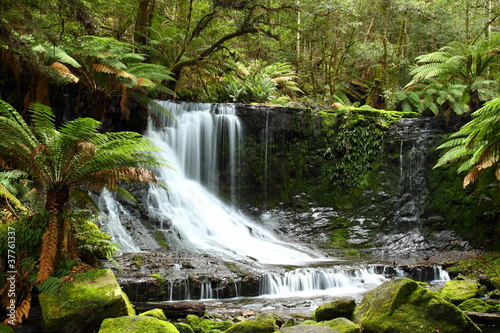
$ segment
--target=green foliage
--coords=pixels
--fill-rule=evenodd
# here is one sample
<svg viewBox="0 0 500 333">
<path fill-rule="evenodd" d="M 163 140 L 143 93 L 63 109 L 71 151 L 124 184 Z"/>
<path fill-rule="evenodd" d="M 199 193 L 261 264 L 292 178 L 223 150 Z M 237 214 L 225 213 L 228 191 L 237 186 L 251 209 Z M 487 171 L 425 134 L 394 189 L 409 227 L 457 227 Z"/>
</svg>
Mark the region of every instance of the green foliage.
<svg viewBox="0 0 500 333">
<path fill-rule="evenodd" d="M 459 84 L 454 84 L 449 82 L 441 83 L 435 80 L 428 80 L 423 83 L 418 83 L 408 88 L 401 92 L 397 92 L 394 96 L 396 107 L 405 112 L 415 111 L 420 113 L 425 116 L 442 116 L 449 118 L 454 114 L 462 114 L 468 111 L 468 105 L 464 99 L 466 86 Z"/>
<path fill-rule="evenodd" d="M 420 66 L 416 67 L 410 73 L 413 77 L 407 85 L 409 87 L 417 83 L 432 79 L 438 80 L 441 84 L 445 84 L 449 82 L 460 84 L 465 86 L 464 95 L 469 105 L 469 112 L 475 111 L 480 105 L 481 101 L 490 100 L 498 91 L 498 83 L 493 78 L 492 73 L 496 73 L 499 69 L 500 61 L 497 53 L 500 48 L 500 34 L 496 33 L 486 38 L 477 40 L 475 44 L 468 45 L 455 41 L 442 48 L 438 51 L 422 55 L 416 58 L 417 62 Z M 440 99 L 444 104 L 444 96 L 441 96 L 436 99 L 440 105 Z"/>
<path fill-rule="evenodd" d="M 217 98 L 218 102 L 252 102 L 263 103 L 272 101 L 275 103 L 285 103 L 288 101 L 283 95 L 278 97 L 277 92 L 292 94 L 301 91 L 294 80 L 297 78 L 290 63 L 278 63 L 268 64 L 265 62 L 255 61 L 246 66 L 240 62 L 235 64 L 236 67 L 231 74 L 226 75 L 220 82 L 216 90 Z"/>
<path fill-rule="evenodd" d="M 87 211 L 83 211 L 78 214 L 71 214 L 74 220 L 73 224 L 75 229 L 75 237 L 80 255 L 81 259 L 86 262 L 94 262 L 100 259 L 110 259 L 113 255 L 117 253 L 117 245 L 111 241 L 111 237 L 104 232 L 96 225 L 98 217 Z"/>
<path fill-rule="evenodd" d="M 488 102 L 481 108 L 472 114 L 473 119 L 458 131 L 450 135 L 449 139 L 437 148 L 445 151 L 438 161 L 435 167 L 439 167 L 449 164 L 459 164 L 458 173 L 468 172 L 464 179 L 464 187 L 475 182 L 479 176 L 480 172 L 484 172 L 489 169 L 495 173 L 496 180 L 500 182 L 500 97 Z"/>
</svg>

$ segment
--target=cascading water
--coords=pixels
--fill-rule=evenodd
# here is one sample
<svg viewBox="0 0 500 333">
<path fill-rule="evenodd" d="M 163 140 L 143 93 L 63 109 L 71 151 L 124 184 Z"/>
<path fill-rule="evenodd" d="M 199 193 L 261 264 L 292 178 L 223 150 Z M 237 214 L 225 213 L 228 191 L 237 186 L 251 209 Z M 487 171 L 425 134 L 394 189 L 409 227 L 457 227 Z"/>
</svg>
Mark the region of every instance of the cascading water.
<svg viewBox="0 0 500 333">
<path fill-rule="evenodd" d="M 126 215 L 130 215 L 122 205 L 117 201 L 115 199 L 114 195 L 105 188 L 98 199 L 98 205 L 101 212 L 101 221 L 104 222 L 105 229 L 110 236 L 115 244 L 119 244 L 119 251 L 124 252 L 129 252 L 133 253 L 138 252 L 142 252 L 134 242 L 132 238 L 124 228 L 121 221 L 121 216 Z"/>
<path fill-rule="evenodd" d="M 158 177 L 169 189 L 153 184 L 149 190 L 146 204 L 150 222 L 167 235 L 171 244 L 180 249 L 186 249 L 217 256 L 225 260 L 248 261 L 264 264 L 303 266 L 327 260 L 313 251 L 282 240 L 219 198 L 220 191 L 233 200 L 237 194 L 243 136 L 242 126 L 232 105 L 221 105 L 159 101 L 172 117 L 158 115 L 165 129 L 156 129 L 151 122 L 145 136 L 165 151 L 161 155 L 173 166 L 156 171 Z M 308 267 L 282 272 L 266 272 L 260 276 L 260 295 L 272 297 L 291 297 L 298 296 L 359 294 L 387 280 L 387 275 L 370 267 L 346 268 L 332 267 Z M 194 294 L 192 282 L 182 273 L 180 264 L 175 264 L 166 284 L 168 300 L 193 299 L 211 299 L 224 298 L 224 287 L 207 277 L 199 283 L 199 289 Z M 113 236 L 114 241 L 123 245 L 123 252 L 138 252 L 139 250 L 120 223 L 120 214 L 130 215 L 105 190 L 100 199 L 107 221 L 107 229 Z M 410 199 L 417 199 L 422 193 L 417 185 L 421 182 L 419 173 L 411 173 L 411 182 L 405 185 L 410 171 L 419 169 L 420 164 L 415 166 L 405 163 L 417 160 L 420 147 L 414 144 L 409 150 L 401 140 L 400 151 L 400 175 L 401 187 Z M 244 293 L 242 286 L 234 283 L 230 297 L 237 297 Z M 439 267 L 429 279 L 446 279 L 445 273 Z M 266 164 L 267 168 L 268 120 L 266 116 Z M 403 271 L 393 272 L 392 277 L 405 276 Z M 411 210 L 418 206 L 418 199 L 416 205 L 410 202 Z M 416 278 L 429 278 L 423 275 Z M 405 126 L 403 132 L 409 131 Z"/>
<path fill-rule="evenodd" d="M 149 191 L 148 200 L 148 211 L 151 221 L 164 231 L 177 235 L 177 246 L 209 253 L 225 258 L 245 260 L 252 259 L 264 264 L 281 264 L 298 265 L 317 260 L 307 250 L 280 240 L 269 231 L 256 224 L 233 207 L 226 204 L 216 196 L 220 178 L 220 170 L 225 170 L 230 183 L 236 182 L 237 155 L 241 149 L 242 128 L 231 104 L 214 108 L 212 104 L 163 102 L 159 102 L 174 116 L 161 118 L 166 131 L 155 129 L 151 123 L 145 136 L 164 150 L 163 157 L 169 161 L 173 169 L 167 168 L 156 171 L 159 177 L 168 187 L 168 191 L 160 186 L 152 186 Z M 220 158 L 219 151 L 227 152 L 227 156 Z M 222 160 L 222 168 L 218 168 Z"/>
</svg>

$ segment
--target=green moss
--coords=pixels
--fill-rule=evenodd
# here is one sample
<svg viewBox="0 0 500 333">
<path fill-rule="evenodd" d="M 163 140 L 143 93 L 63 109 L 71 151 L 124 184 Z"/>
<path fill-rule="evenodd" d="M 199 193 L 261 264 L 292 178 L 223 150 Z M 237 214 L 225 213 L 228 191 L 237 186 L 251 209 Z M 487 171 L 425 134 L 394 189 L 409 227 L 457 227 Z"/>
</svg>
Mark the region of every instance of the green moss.
<svg viewBox="0 0 500 333">
<path fill-rule="evenodd" d="M 129 316 L 127 317 L 109 318 L 104 320 L 98 333 L 179 333 L 176 327 L 171 323 L 147 316 Z"/>
<path fill-rule="evenodd" d="M 387 282 L 367 293 L 360 304 L 354 311 L 353 321 L 361 326 L 363 333 L 427 333 L 431 332 L 450 333 L 481 333 L 479 329 L 460 309 L 448 302 L 438 293 L 430 291 L 417 282 L 407 278 L 403 278 Z"/>
<path fill-rule="evenodd" d="M 122 291 L 115 277 L 111 271 L 106 269 L 91 273 L 83 273 L 76 281 L 65 284 L 61 287 L 57 293 L 52 293 L 42 292 L 39 296 L 41 306 L 44 320 L 44 325 L 47 331 L 58 331 L 70 324 L 87 326 L 90 331 L 92 327 L 96 328 L 104 318 L 134 315 L 135 312 L 127 297 Z M 82 276 L 95 278 L 85 280 Z"/>
<path fill-rule="evenodd" d="M 157 243 L 165 249 L 169 249 L 170 247 L 168 243 L 165 234 L 161 231 L 159 230 L 155 230 L 153 233 L 153 237 Z"/>
<path fill-rule="evenodd" d="M 339 333 L 361 333 L 361 328 L 357 325 L 351 321 L 346 318 L 340 317 L 341 318 L 336 318 L 332 320 L 326 321 L 320 323 L 328 326 Z"/>
<path fill-rule="evenodd" d="M 500 268 L 500 253 L 493 253 L 472 258 L 468 258 L 460 261 L 447 268 L 447 271 L 451 273 L 460 274 L 470 277 L 475 278 L 486 276 L 490 278 L 496 289 L 500 289 L 500 280 L 499 276 Z"/>
<path fill-rule="evenodd" d="M 213 321 L 205 318 L 201 318 L 194 315 L 188 315 L 186 318 L 188 325 L 192 328 L 195 333 L 216 333 L 227 330 L 228 328 L 232 326 L 232 323 L 228 321 Z"/>
<path fill-rule="evenodd" d="M 15 331 L 9 326 L 3 323 L 0 323 L 0 333 L 15 333 Z"/>
<path fill-rule="evenodd" d="M 442 296 L 449 301 L 456 304 L 459 304 L 469 299 L 477 297 L 479 291 L 480 285 L 477 280 L 466 279 L 468 280 L 457 280 L 447 281 L 444 287 L 441 292 Z"/>
<path fill-rule="evenodd" d="M 317 308 L 313 314 L 313 318 L 316 322 L 320 322 L 337 318 L 338 317 L 342 317 L 351 318 L 351 317 L 356 305 L 354 299 L 350 298 L 340 298 L 340 299 L 330 302 L 322 304 Z"/>
<path fill-rule="evenodd" d="M 496 307 L 488 304 L 484 301 L 476 298 L 472 298 L 472 299 L 467 300 L 457 306 L 462 310 L 465 311 L 474 312 L 489 313 L 493 313 L 497 311 Z"/>
<path fill-rule="evenodd" d="M 152 309 L 150 310 L 149 310 L 139 314 L 141 316 L 148 316 L 156 318 L 161 320 L 165 320 L 166 321 L 167 319 L 162 309 Z"/>
<path fill-rule="evenodd" d="M 249 320 L 238 323 L 234 325 L 225 331 L 225 333 L 253 333 L 257 332 L 262 333 L 271 333 L 275 332 L 276 328 L 275 320 L 272 318 L 267 318 L 263 319 L 259 318 L 255 320 Z"/>
<path fill-rule="evenodd" d="M 179 332 L 180 333 L 194 333 L 194 330 L 188 324 L 184 323 L 179 323 L 175 322 L 177 323 L 173 323 L 175 327 L 176 327 Z"/>
</svg>

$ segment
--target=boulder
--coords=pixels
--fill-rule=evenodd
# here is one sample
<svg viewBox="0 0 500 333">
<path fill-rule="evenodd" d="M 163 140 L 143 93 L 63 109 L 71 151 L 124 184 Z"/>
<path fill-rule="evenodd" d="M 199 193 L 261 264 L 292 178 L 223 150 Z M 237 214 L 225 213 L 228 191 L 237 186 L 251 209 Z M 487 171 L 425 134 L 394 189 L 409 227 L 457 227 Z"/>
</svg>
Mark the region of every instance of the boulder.
<svg viewBox="0 0 500 333">
<path fill-rule="evenodd" d="M 102 269 L 75 275 L 74 281 L 62 285 L 59 291 L 54 293 L 44 292 L 40 293 L 39 298 L 43 316 L 44 332 L 62 331 L 69 332 L 81 332 L 81 328 L 85 326 L 85 330 L 91 332 L 98 329 L 104 319 L 132 315 L 136 314 L 126 294 L 123 293 L 112 271 L 108 269 Z"/>
<path fill-rule="evenodd" d="M 277 332 L 286 333 L 339 333 L 328 326 L 320 324 L 316 325 L 301 325 L 303 324 L 295 326 L 283 328 Z"/>
<path fill-rule="evenodd" d="M 427 333 L 431 332 L 450 333 L 480 333 L 481 331 L 459 308 L 444 299 L 439 293 L 428 290 L 423 285 L 408 278 L 402 278 L 386 282 L 367 293 L 360 304 L 355 310 L 353 316 L 353 321 L 361 326 L 363 333 Z"/>
<path fill-rule="evenodd" d="M 164 313 L 162 309 L 152 309 L 147 311 L 146 311 L 139 314 L 141 316 L 147 316 L 154 317 L 161 320 L 167 320 L 167 318 Z"/>
<path fill-rule="evenodd" d="M 256 332 L 263 333 L 272 333 L 276 331 L 276 322 L 273 318 L 270 317 L 266 318 L 257 318 L 254 320 L 248 320 L 238 323 L 228 329 L 223 333 L 252 333 Z"/>
<path fill-rule="evenodd" d="M 213 321 L 209 319 L 203 318 L 193 315 L 188 315 L 186 318 L 188 325 L 193 329 L 195 333 L 210 333 L 214 331 L 224 331 L 230 328 L 233 324 L 229 321 Z"/>
<path fill-rule="evenodd" d="M 469 299 L 479 296 L 480 285 L 478 281 L 470 279 L 465 279 L 461 280 L 455 279 L 456 280 L 447 281 L 444 287 L 441 292 L 442 296 L 447 300 L 457 305 Z"/>
<path fill-rule="evenodd" d="M 497 309 L 495 306 L 491 305 L 480 299 L 474 298 L 467 300 L 457 306 L 462 310 L 466 312 L 472 312 L 489 313 L 493 313 L 497 311 Z"/>
<path fill-rule="evenodd" d="M 339 317 L 332 320 L 327 321 L 319 323 L 322 324 L 327 325 L 334 330 L 340 333 L 361 333 L 361 328 L 356 324 L 348 319 L 343 317 Z"/>
<path fill-rule="evenodd" d="M 185 323 L 175 322 L 174 325 L 180 333 L 194 333 L 194 330 L 189 325 Z"/>
<path fill-rule="evenodd" d="M 341 298 L 334 301 L 322 304 L 316 309 L 313 315 L 313 319 L 318 322 L 334 319 L 340 317 L 342 317 L 350 319 L 356 306 L 355 300 L 351 298 Z"/>
<path fill-rule="evenodd" d="M 108 318 L 104 320 L 98 333 L 179 333 L 176 327 L 171 323 L 153 317 L 145 316 L 126 316 L 128 317 Z"/>
</svg>

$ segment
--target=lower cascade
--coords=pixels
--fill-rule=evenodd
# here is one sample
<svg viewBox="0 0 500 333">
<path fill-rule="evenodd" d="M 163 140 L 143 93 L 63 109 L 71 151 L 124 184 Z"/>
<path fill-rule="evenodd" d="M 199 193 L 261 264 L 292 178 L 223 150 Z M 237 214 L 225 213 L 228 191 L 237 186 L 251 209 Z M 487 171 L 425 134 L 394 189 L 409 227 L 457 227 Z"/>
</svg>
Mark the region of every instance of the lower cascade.
<svg viewBox="0 0 500 333">
<path fill-rule="evenodd" d="M 158 115 L 164 129 L 155 128 L 151 121 L 144 136 L 164 151 L 159 154 L 168 161 L 171 167 L 155 171 L 159 179 L 167 187 L 155 184 L 149 187 L 146 205 L 149 223 L 165 234 L 168 242 L 176 248 L 200 254 L 209 254 L 227 261 L 251 262 L 257 265 L 275 265 L 296 267 L 291 270 L 275 272 L 262 270 L 259 279 L 258 295 L 262 297 L 286 297 L 320 295 L 343 295 L 360 294 L 394 277 L 409 275 L 408 273 L 394 268 L 389 273 L 385 265 L 373 265 L 354 267 L 339 265 L 339 260 L 325 257 L 314 250 L 283 240 L 239 211 L 234 205 L 219 198 L 219 191 L 222 185 L 229 187 L 228 197 L 233 198 L 236 194 L 243 138 L 242 125 L 235 113 L 234 106 L 166 101 L 158 101 L 172 116 Z M 165 296 L 162 300 L 213 299 L 248 296 L 240 282 L 232 281 L 215 281 L 208 278 L 200 278 L 195 288 L 191 279 L 179 276 L 180 268 L 174 265 L 173 274 L 164 281 Z M 120 222 L 120 218 L 130 218 L 130 213 L 118 203 L 108 191 L 103 191 L 98 201 L 103 212 L 102 219 L 114 242 L 122 245 L 122 252 L 135 253 L 141 251 Z M 431 273 L 423 272 L 417 277 L 413 271 L 411 278 L 421 281 L 448 280 L 447 274 L 439 267 L 433 267 Z M 335 266 L 327 265 L 336 262 Z"/>
</svg>

